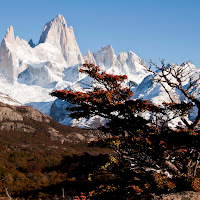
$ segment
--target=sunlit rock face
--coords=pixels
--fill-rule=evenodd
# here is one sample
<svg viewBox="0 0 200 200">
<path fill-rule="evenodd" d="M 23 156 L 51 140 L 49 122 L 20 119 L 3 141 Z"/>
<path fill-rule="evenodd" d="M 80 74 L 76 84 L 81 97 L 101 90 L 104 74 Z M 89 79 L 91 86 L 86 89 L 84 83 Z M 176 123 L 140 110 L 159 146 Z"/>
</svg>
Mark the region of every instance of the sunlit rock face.
<svg viewBox="0 0 200 200">
<path fill-rule="evenodd" d="M 79 48 L 75 38 L 72 26 L 68 28 L 65 20 L 63 16 L 59 14 L 56 18 L 46 24 L 44 28 L 40 38 L 39 43 L 48 43 L 56 47 L 61 51 L 66 62 L 69 66 L 75 65 L 83 62 L 83 59 Z"/>
<path fill-rule="evenodd" d="M 122 75 L 126 74 L 127 75 L 129 80 L 134 82 L 138 84 L 149 74 L 145 69 L 145 62 L 132 52 L 120 52 L 118 56 L 117 57 L 114 51 L 114 50 L 111 45 L 110 45 L 106 47 L 102 47 L 101 50 L 100 50 L 95 53 L 91 53 L 89 50 L 84 57 L 84 59 L 90 61 L 90 62 L 95 64 L 100 67 L 101 70 L 106 70 L 107 73 L 118 74 Z"/>
</svg>

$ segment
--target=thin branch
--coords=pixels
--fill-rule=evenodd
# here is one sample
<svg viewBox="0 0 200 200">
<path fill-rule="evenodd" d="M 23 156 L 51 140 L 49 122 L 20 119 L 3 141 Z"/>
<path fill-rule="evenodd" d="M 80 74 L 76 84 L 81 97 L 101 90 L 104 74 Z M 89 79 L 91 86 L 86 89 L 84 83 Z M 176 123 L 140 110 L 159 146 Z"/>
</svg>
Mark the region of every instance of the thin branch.
<svg viewBox="0 0 200 200">
<path fill-rule="evenodd" d="M 161 60 L 161 65 L 163 66 L 159 67 L 155 62 L 150 61 L 150 67 L 146 67 L 147 71 L 152 73 L 155 75 L 154 80 L 156 82 L 162 85 L 162 86 L 167 93 L 171 101 L 174 102 L 172 97 L 170 93 L 166 88 L 164 84 L 165 82 L 170 88 L 175 88 L 182 92 L 184 96 L 190 100 L 197 106 L 198 110 L 198 114 L 196 118 L 192 124 L 190 126 L 187 122 L 187 121 L 182 118 L 184 120 L 182 120 L 188 128 L 193 129 L 197 126 L 200 120 L 200 100 L 190 93 L 188 91 L 197 84 L 200 80 L 200 76 L 192 82 L 192 77 L 196 74 L 192 71 L 187 72 L 187 66 L 182 66 L 178 67 L 177 65 L 173 65 L 168 68 L 164 63 L 164 60 Z M 187 78 L 190 78 L 188 87 L 185 90 L 183 87 L 183 83 L 189 79 Z M 156 72 L 151 69 L 152 65 L 156 67 L 156 68 L 160 70 L 159 72 Z M 173 80 L 170 78 L 172 76 Z"/>
<path fill-rule="evenodd" d="M 7 187 L 5 187 L 6 195 L 8 196 L 9 200 L 13 199 L 12 198 L 10 195 Z"/>
</svg>

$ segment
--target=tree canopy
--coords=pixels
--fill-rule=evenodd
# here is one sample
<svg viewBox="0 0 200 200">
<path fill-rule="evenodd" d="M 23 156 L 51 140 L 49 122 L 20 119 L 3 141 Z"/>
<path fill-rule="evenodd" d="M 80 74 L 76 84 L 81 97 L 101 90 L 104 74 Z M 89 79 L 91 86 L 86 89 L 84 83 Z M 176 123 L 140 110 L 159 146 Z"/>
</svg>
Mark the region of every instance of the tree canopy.
<svg viewBox="0 0 200 200">
<path fill-rule="evenodd" d="M 181 180 L 186 186 L 190 184 L 190 190 L 194 181 L 200 180 L 198 176 L 198 171 L 200 155 L 198 144 L 200 140 L 198 132 L 195 128 L 199 121 L 200 113 L 192 124 L 189 124 L 186 118 L 193 106 L 193 102 L 200 110 L 200 104 L 198 99 L 188 91 L 192 88 L 191 87 L 198 83 L 198 80 L 190 80 L 188 88 L 183 88 L 184 76 L 184 70 L 173 66 L 170 68 L 163 63 L 162 67 L 158 67 L 159 71 L 154 71 L 150 68 L 146 69 L 154 75 L 154 81 L 162 85 L 170 97 L 171 102 L 162 102 L 160 106 L 156 106 L 147 100 L 139 99 L 133 100 L 131 98 L 133 94 L 130 87 L 126 86 L 127 76 L 107 74 L 105 71 L 101 72 L 100 68 L 89 62 L 85 62 L 79 72 L 88 74 L 94 80 L 91 86 L 82 92 L 69 90 L 55 90 L 50 94 L 74 105 L 68 109 L 70 117 L 78 119 L 83 117 L 88 118 L 92 116 L 98 115 L 107 119 L 107 123 L 100 130 L 111 133 L 113 137 L 109 138 L 103 140 L 104 145 L 108 145 L 115 149 L 115 154 L 111 156 L 111 161 L 103 167 L 118 175 L 123 186 L 123 191 L 129 191 L 131 186 L 137 194 L 145 194 L 155 189 L 156 187 L 164 191 L 182 190 L 180 186 Z M 181 91 L 189 100 L 188 102 L 175 102 L 166 88 L 166 84 L 171 88 L 175 88 Z M 166 123 L 179 116 L 187 127 L 185 128 L 178 126 L 173 130 L 166 126 Z M 190 183 L 189 178 L 194 177 Z M 90 178 L 95 177 L 95 172 Z M 148 114 L 149 118 L 143 117 Z"/>
<path fill-rule="evenodd" d="M 52 92 L 51 95 L 57 97 L 74 105 L 73 107 L 67 108 L 70 113 L 70 117 L 78 119 L 82 117 L 86 118 L 97 115 L 108 119 L 107 129 L 110 126 L 110 131 L 116 134 L 121 134 L 124 132 L 132 133 L 134 129 L 137 130 L 138 128 L 143 129 L 150 128 L 145 125 L 149 122 L 139 115 L 139 113 L 146 112 L 157 112 L 160 108 L 150 103 L 146 100 L 140 100 L 142 99 L 135 100 L 131 99 L 133 93 L 130 88 L 122 85 L 127 79 L 126 75 L 121 76 L 117 75 L 108 74 L 105 72 L 100 72 L 100 68 L 91 63 L 86 62 L 80 70 L 81 73 L 85 73 L 94 79 L 93 85 L 88 89 L 84 92 L 80 92 L 69 90 L 57 90 Z"/>
</svg>

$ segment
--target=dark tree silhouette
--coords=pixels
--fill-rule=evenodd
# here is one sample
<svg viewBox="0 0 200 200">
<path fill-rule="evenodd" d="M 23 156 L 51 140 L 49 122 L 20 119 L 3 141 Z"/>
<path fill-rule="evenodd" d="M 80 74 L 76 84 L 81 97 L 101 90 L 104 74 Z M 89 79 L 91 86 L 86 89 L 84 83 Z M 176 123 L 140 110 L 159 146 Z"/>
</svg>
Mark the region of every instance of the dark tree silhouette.
<svg viewBox="0 0 200 200">
<path fill-rule="evenodd" d="M 189 91 L 194 85 L 198 83 L 198 80 L 192 80 L 192 73 L 187 75 L 191 78 L 187 90 L 182 85 L 185 80 L 184 70 L 174 66 L 170 68 L 163 63 L 162 67 L 157 67 L 159 72 L 153 70 L 149 68 L 146 69 L 155 75 L 154 81 L 161 84 L 169 95 L 171 99 L 170 103 L 163 102 L 160 106 L 156 106 L 146 100 L 138 99 L 133 101 L 131 98 L 133 94 L 130 87 L 123 86 L 127 79 L 127 76 L 114 75 L 101 72 L 99 68 L 92 63 L 86 62 L 79 71 L 85 73 L 94 79 L 91 87 L 82 92 L 77 92 L 69 90 L 55 90 L 50 94 L 74 105 L 68 109 L 70 117 L 78 119 L 82 117 L 87 118 L 98 115 L 107 119 L 107 124 L 99 129 L 114 136 L 102 141 L 115 149 L 115 155 L 111 159 L 110 163 L 106 164 L 106 168 L 114 171 L 123 183 L 122 191 L 127 191 L 131 184 L 135 183 L 135 176 L 141 175 L 140 179 L 140 186 L 144 183 L 142 191 L 148 191 L 145 185 L 149 174 L 153 175 L 158 185 L 166 185 L 170 190 L 175 187 L 171 180 L 167 181 L 166 177 L 168 178 L 196 176 L 198 171 L 200 154 L 199 147 L 200 138 L 197 131 L 193 131 L 199 121 L 198 116 L 194 122 L 190 125 L 186 123 L 188 130 L 178 126 L 176 130 L 172 130 L 165 126 L 165 122 L 177 117 L 181 117 L 184 122 L 184 117 L 188 114 L 194 103 L 200 109 L 200 101 L 192 95 Z M 177 88 L 190 100 L 188 103 L 180 102 L 175 102 L 168 88 Z M 147 112 L 151 116 L 148 120 L 143 117 Z M 134 186 L 139 192 L 141 190 Z"/>
</svg>

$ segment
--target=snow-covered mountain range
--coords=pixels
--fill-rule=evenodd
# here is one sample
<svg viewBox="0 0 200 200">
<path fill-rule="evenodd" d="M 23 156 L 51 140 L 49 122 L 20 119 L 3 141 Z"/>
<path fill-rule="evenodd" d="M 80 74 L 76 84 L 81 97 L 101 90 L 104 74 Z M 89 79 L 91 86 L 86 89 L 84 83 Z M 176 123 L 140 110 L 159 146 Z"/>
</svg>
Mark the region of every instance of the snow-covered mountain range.
<svg viewBox="0 0 200 200">
<path fill-rule="evenodd" d="M 65 104 L 59 100 L 56 100 L 48 94 L 55 89 L 69 88 L 80 91 L 85 82 L 91 81 L 90 79 L 82 74 L 80 74 L 78 70 L 85 60 L 92 62 L 108 73 L 117 74 L 125 74 L 128 76 L 128 80 L 135 83 L 134 92 L 134 98 L 139 98 L 148 99 L 154 103 L 168 100 L 168 96 L 161 86 L 152 82 L 152 75 L 145 71 L 145 62 L 132 52 L 120 52 L 118 56 L 115 53 L 112 46 L 102 47 L 97 53 L 91 53 L 90 50 L 83 56 L 76 41 L 72 26 L 68 27 L 66 22 L 63 16 L 59 14 L 52 20 L 46 24 L 42 32 L 39 42 L 35 45 L 31 39 L 29 42 L 14 36 L 14 30 L 12 26 L 8 28 L 5 36 L 1 43 L 0 50 L 0 93 L 7 95 L 15 99 L 12 103 L 29 105 L 46 114 L 50 115 L 58 121 L 64 124 L 78 125 L 82 127 L 87 126 L 93 126 L 95 124 L 103 123 L 103 119 L 97 117 L 89 120 L 84 120 L 80 123 L 66 117 Z M 195 66 L 190 63 L 184 63 L 191 68 L 199 73 L 199 71 Z"/>
</svg>

